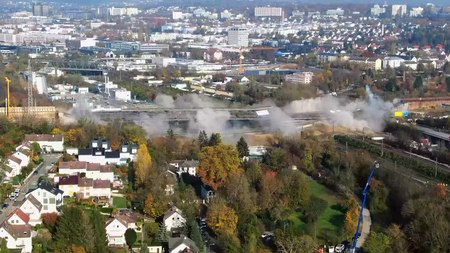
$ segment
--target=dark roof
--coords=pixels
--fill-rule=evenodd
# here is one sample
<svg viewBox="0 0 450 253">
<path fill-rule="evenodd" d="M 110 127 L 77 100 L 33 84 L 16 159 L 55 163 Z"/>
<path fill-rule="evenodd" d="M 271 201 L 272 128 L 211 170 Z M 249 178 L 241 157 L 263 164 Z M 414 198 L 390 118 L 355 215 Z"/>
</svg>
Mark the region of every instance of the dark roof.
<svg viewBox="0 0 450 253">
<path fill-rule="evenodd" d="M 120 151 L 112 151 L 110 152 L 105 152 L 104 154 L 106 159 L 107 158 L 120 158 Z"/>
<path fill-rule="evenodd" d="M 78 155 L 92 155 L 93 153 L 93 149 L 91 148 L 87 148 L 83 149 L 79 149 L 78 151 Z"/>
<path fill-rule="evenodd" d="M 53 194 L 53 195 L 62 194 L 63 194 L 63 191 L 56 188 L 51 184 L 47 182 L 43 181 L 38 184 L 38 188 L 40 188 L 49 192 Z"/>
<path fill-rule="evenodd" d="M 14 156 L 10 156 L 9 159 L 10 160 L 18 164 L 20 164 L 22 160 L 21 159 L 16 157 L 13 155 Z"/>
<path fill-rule="evenodd" d="M 166 211 L 164 215 L 163 220 L 165 220 L 169 218 L 174 214 L 177 213 L 181 216 L 183 216 L 181 210 L 174 206 L 175 207 L 172 207 L 168 210 Z"/>
</svg>

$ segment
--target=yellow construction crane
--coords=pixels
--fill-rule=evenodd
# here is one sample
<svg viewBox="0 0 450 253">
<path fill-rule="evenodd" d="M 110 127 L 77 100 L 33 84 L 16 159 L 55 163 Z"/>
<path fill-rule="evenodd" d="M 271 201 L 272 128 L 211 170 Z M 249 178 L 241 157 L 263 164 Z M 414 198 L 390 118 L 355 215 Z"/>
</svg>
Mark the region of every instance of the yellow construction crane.
<svg viewBox="0 0 450 253">
<path fill-rule="evenodd" d="M 10 118 L 10 85 L 11 81 L 8 77 L 4 77 L 5 83 L 6 81 L 7 89 L 7 93 L 6 110 L 6 114 L 7 118 Z"/>
</svg>

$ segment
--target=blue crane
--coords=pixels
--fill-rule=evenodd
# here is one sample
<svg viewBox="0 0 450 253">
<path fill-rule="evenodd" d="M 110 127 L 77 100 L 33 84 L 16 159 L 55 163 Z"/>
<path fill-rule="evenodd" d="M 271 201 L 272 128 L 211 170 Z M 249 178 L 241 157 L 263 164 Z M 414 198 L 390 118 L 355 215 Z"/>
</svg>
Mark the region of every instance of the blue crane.
<svg viewBox="0 0 450 253">
<path fill-rule="evenodd" d="M 372 166 L 372 168 L 370 174 L 368 178 L 365 186 L 362 193 L 363 195 L 363 199 L 362 201 L 360 213 L 356 230 L 353 240 L 353 244 L 351 250 L 352 253 L 355 253 L 356 251 L 356 247 L 359 236 L 359 233 L 361 222 L 363 218 L 363 212 L 365 205 L 367 194 L 368 188 L 371 180 L 376 169 L 379 168 L 379 163 L 376 161 L 375 161 Z"/>
</svg>

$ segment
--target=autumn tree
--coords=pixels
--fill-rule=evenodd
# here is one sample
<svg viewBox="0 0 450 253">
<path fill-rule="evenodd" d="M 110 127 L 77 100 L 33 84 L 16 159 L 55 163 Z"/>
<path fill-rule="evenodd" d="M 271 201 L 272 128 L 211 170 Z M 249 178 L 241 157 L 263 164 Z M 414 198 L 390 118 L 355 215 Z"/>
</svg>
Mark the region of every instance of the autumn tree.
<svg viewBox="0 0 450 253">
<path fill-rule="evenodd" d="M 233 146 L 229 145 L 221 144 L 216 145 L 203 148 L 199 155 L 199 161 L 198 174 L 202 182 L 216 190 L 222 186 L 223 186 L 230 176 L 237 174 L 240 170 L 240 163 L 239 156 L 237 150 Z"/>
<path fill-rule="evenodd" d="M 401 229 L 399 225 L 393 224 L 391 225 L 390 225 L 386 231 L 386 235 L 388 236 L 390 240 L 390 244 L 389 248 L 394 252 L 399 253 L 405 253 L 410 252 L 408 248 L 409 248 L 408 242 L 404 233 Z"/>
<path fill-rule="evenodd" d="M 208 209 L 206 220 L 208 225 L 215 233 L 220 234 L 224 234 L 233 235 L 236 229 L 238 221 L 238 217 L 236 213 L 233 209 L 218 201 L 214 201 Z"/>
<path fill-rule="evenodd" d="M 152 194 L 150 193 L 148 193 L 146 198 L 144 202 L 144 213 L 153 218 L 156 218 L 160 216 L 164 213 L 165 209 L 165 208 L 164 204 L 160 201 L 154 198 Z"/>
<path fill-rule="evenodd" d="M 41 215 L 41 218 L 43 223 L 46 227 L 48 229 L 51 231 L 54 231 L 57 219 L 58 219 L 58 213 L 54 212 L 50 213 L 45 213 Z"/>
<path fill-rule="evenodd" d="M 356 230 L 360 211 L 360 207 L 357 202 L 354 198 L 350 198 L 346 203 L 347 211 L 345 215 L 344 226 L 344 230 L 346 235 L 350 237 L 351 236 L 353 236 Z M 360 230 L 362 230 L 362 228 L 363 224 L 361 222 L 361 226 Z"/>
<path fill-rule="evenodd" d="M 137 159 L 135 163 L 135 173 L 137 184 L 143 184 L 146 180 L 152 165 L 152 162 L 151 157 L 146 144 L 140 144 L 139 147 L 137 154 Z"/>
<path fill-rule="evenodd" d="M 290 230 L 286 231 L 286 232 L 279 229 L 275 231 L 276 244 L 278 247 L 280 252 L 287 253 L 307 253 L 314 252 L 318 245 L 311 236 L 305 235 L 300 236 Z"/>
<path fill-rule="evenodd" d="M 242 136 L 237 143 L 236 147 L 238 151 L 240 157 L 242 158 L 244 157 L 249 156 L 249 149 L 248 145 L 246 141 Z"/>
</svg>

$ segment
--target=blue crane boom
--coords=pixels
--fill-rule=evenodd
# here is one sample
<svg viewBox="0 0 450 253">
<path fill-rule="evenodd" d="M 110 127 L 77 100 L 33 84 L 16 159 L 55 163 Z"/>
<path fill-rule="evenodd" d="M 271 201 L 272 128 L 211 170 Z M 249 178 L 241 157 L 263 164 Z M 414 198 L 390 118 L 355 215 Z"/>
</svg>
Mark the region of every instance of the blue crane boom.
<svg viewBox="0 0 450 253">
<path fill-rule="evenodd" d="M 352 253 L 355 253 L 356 249 L 357 242 L 358 240 L 360 227 L 363 217 L 363 212 L 365 205 L 367 195 L 367 191 L 371 180 L 376 169 L 379 168 L 379 163 L 376 161 L 375 161 L 372 166 L 370 174 L 368 178 L 365 186 L 362 193 L 363 195 L 363 199 L 362 201 L 360 213 L 356 230 L 353 240 L 353 244 L 351 250 Z"/>
</svg>

